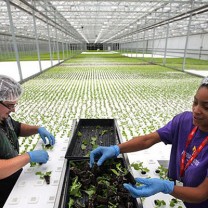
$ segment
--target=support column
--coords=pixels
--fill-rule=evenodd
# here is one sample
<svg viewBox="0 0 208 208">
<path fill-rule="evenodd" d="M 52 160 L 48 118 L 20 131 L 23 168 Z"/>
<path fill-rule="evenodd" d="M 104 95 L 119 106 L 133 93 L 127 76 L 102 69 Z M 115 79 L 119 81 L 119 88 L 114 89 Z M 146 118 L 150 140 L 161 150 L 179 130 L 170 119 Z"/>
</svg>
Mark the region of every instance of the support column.
<svg viewBox="0 0 208 208">
<path fill-rule="evenodd" d="M 9 16 L 10 28 L 12 35 L 12 40 L 15 53 L 16 60 L 19 74 L 20 80 L 21 81 L 23 81 L 23 78 L 21 68 L 20 62 L 18 49 L 17 46 L 16 38 L 14 30 L 14 26 L 12 17 L 11 13 L 11 9 L 9 0 L 6 0 L 8 15 Z"/>
<path fill-rule="evenodd" d="M 190 27 L 192 19 L 192 13 L 191 13 L 189 18 L 188 27 L 186 39 L 185 46 L 184 55 L 183 60 L 182 71 L 184 71 L 185 67 L 186 60 L 187 50 L 189 38 L 190 32 Z M 191 3 L 191 11 L 193 9 L 194 1 L 195 0 L 192 0 Z"/>
<path fill-rule="evenodd" d="M 32 9 L 33 17 L 34 31 L 35 35 L 35 39 L 37 52 L 39 64 L 40 73 L 42 71 L 41 60 L 40 56 L 40 52 L 38 38 L 37 33 L 36 20 L 34 10 L 35 9 Z M 35 1 L 33 0 L 32 3 L 33 3 L 33 7 L 35 8 Z"/>
</svg>

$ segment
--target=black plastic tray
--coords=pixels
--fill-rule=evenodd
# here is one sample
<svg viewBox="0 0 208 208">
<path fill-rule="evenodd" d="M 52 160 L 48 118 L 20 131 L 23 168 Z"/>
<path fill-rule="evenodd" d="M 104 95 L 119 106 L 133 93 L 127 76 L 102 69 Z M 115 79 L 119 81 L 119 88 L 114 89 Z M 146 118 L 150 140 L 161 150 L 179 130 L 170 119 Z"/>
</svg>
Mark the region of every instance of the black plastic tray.
<svg viewBox="0 0 208 208">
<path fill-rule="evenodd" d="M 71 141 L 68 148 L 66 153 L 65 158 L 70 159 L 89 158 L 90 151 L 94 149 L 98 146 L 108 146 L 117 144 L 121 142 L 118 130 L 118 127 L 115 119 L 80 119 L 78 123 L 72 136 Z"/>
<path fill-rule="evenodd" d="M 78 175 L 80 174 L 75 175 L 72 170 L 73 169 L 75 163 L 75 166 L 79 165 L 79 168 L 80 172 L 83 171 L 89 171 L 95 173 L 96 172 L 95 176 L 94 176 L 96 181 L 101 175 L 101 177 L 105 174 L 109 175 L 109 183 L 110 183 L 108 187 L 101 187 L 103 188 L 96 187 L 96 192 L 97 196 L 96 197 L 93 201 L 94 204 L 93 204 L 92 208 L 96 207 L 100 207 L 102 205 L 102 207 L 109 207 L 108 204 L 102 204 L 103 203 L 97 201 L 98 199 L 96 198 L 102 194 L 103 197 L 103 191 L 106 190 L 110 190 L 111 187 L 114 186 L 116 179 L 116 188 L 117 186 L 116 192 L 107 199 L 109 204 L 109 200 L 111 203 L 112 197 L 116 197 L 123 193 L 122 197 L 120 197 L 118 202 L 117 203 L 117 207 L 120 208 L 124 208 L 128 207 L 126 202 L 130 202 L 132 208 L 138 208 L 140 207 L 136 199 L 130 196 L 129 192 L 123 188 L 123 183 L 120 181 L 119 176 L 116 176 L 111 169 L 119 170 L 116 168 L 116 164 L 120 163 L 122 168 L 126 168 L 128 170 L 127 166 L 124 159 L 122 158 L 116 158 L 118 159 L 107 160 L 100 168 L 100 172 L 95 171 L 95 172 L 91 169 L 89 170 L 84 169 L 84 167 L 88 167 L 89 161 L 88 159 L 72 160 L 68 160 L 68 167 L 66 172 L 65 189 L 63 193 L 63 197 L 61 205 L 59 208 L 68 208 L 70 199 L 72 199 L 76 200 L 77 198 L 71 195 L 70 197 L 70 188 L 72 183 L 72 179 L 77 176 L 78 177 L 78 181 L 82 183 L 81 180 L 83 180 L 86 174 L 84 175 L 82 174 Z M 84 192 L 85 189 L 82 185 L 81 198 L 79 198 L 79 200 L 84 206 L 84 207 L 88 208 L 89 203 L 89 199 L 88 195 Z M 98 182 L 93 182 L 94 180 L 93 178 L 91 182 L 87 187 L 88 187 L 92 185 L 98 186 L 95 184 Z M 127 183 L 130 181 L 126 180 L 128 181 L 123 181 Z M 72 208 L 76 207 L 72 206 Z M 87 179 L 89 178 L 88 176 Z"/>
</svg>

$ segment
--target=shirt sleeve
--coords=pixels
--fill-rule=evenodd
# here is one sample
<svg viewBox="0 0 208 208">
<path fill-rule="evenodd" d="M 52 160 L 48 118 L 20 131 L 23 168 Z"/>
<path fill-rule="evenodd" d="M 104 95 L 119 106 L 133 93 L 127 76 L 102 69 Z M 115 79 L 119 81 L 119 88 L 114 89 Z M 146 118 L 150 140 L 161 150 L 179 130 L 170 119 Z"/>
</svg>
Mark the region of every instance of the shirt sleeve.
<svg viewBox="0 0 208 208">
<path fill-rule="evenodd" d="M 172 136 L 171 137 L 172 133 L 171 135 L 172 129 L 172 121 L 173 120 L 169 121 L 166 125 L 159 129 L 157 131 L 160 137 L 161 141 L 162 141 L 166 144 L 172 144 L 171 138 Z"/>
<path fill-rule="evenodd" d="M 160 135 L 161 141 L 162 141 L 166 144 L 173 144 L 177 140 L 182 137 L 188 138 L 187 137 L 188 133 L 190 132 L 193 126 L 192 112 L 184 112 L 182 113 L 177 115 L 163 127 L 157 130 L 158 134 Z"/>
</svg>

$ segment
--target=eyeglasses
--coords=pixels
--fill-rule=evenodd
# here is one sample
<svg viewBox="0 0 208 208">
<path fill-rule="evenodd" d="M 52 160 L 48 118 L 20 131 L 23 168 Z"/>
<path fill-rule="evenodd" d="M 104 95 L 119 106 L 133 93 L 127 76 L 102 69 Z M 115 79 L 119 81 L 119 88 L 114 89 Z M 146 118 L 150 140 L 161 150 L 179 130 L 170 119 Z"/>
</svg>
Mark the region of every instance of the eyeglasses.
<svg viewBox="0 0 208 208">
<path fill-rule="evenodd" d="M 4 101 L 0 101 L 0 105 L 1 104 L 8 109 L 11 110 L 15 109 L 17 107 L 18 103 L 14 104 L 6 104 L 2 102 Z"/>
</svg>

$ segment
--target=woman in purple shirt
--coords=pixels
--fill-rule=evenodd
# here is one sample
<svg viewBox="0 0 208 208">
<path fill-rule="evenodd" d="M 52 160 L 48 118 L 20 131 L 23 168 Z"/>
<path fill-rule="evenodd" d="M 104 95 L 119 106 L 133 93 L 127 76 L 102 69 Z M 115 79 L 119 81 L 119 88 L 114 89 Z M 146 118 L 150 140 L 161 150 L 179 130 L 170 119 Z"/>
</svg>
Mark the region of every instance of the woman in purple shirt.
<svg viewBox="0 0 208 208">
<path fill-rule="evenodd" d="M 154 132 L 147 135 L 135 137 L 127 142 L 118 145 L 107 147 L 103 147 L 101 146 L 92 151 L 90 155 L 90 166 L 93 166 L 95 158 L 100 157 L 96 165 L 101 165 L 107 159 L 117 156 L 121 153 L 133 152 L 146 149 L 157 143 L 162 141 L 166 144 L 171 144 L 172 146 L 168 171 L 168 177 L 172 179 L 172 181 L 155 178 L 146 179 L 142 178 L 136 178 L 136 181 L 144 185 L 141 186 L 136 186 L 129 184 L 124 184 L 124 187 L 130 192 L 133 197 L 147 197 L 155 194 L 161 192 L 166 194 L 170 194 L 175 197 L 182 200 L 187 208 L 208 208 L 208 78 L 204 78 L 195 95 L 193 103 L 192 112 L 184 112 L 174 117 L 168 124 Z M 178 186 L 174 181 L 180 181 L 184 186 Z"/>
</svg>

